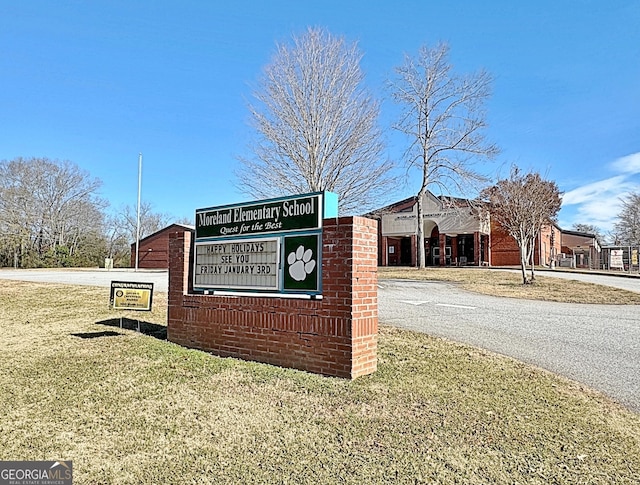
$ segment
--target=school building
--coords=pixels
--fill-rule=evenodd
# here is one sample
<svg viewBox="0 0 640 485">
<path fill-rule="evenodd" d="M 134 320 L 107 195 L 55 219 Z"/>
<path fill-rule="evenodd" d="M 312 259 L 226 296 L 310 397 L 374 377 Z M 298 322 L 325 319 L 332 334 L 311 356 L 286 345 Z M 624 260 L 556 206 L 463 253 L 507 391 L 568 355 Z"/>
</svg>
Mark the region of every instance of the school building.
<svg viewBox="0 0 640 485">
<path fill-rule="evenodd" d="M 428 191 L 423 198 L 425 262 L 427 266 L 436 267 L 459 266 L 520 266 L 520 251 L 514 238 L 491 217 L 490 211 L 484 207 L 472 204 L 466 199 L 437 196 Z M 367 215 L 378 220 L 378 266 L 416 266 L 418 261 L 417 212 L 417 197 L 413 196 L 379 209 Z M 574 268 L 578 262 L 595 261 L 601 248 L 594 235 L 562 230 L 559 226 L 552 224 L 542 228 L 534 244 L 534 264 L 544 266 L 558 265 L 571 259 Z M 589 257 L 579 257 L 586 253 Z"/>
</svg>

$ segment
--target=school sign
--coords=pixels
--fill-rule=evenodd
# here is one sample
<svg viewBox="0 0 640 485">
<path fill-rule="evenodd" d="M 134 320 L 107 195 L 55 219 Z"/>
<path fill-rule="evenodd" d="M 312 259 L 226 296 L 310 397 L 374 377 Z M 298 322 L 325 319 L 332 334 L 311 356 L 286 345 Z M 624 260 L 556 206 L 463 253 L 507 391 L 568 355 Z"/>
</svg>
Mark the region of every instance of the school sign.
<svg viewBox="0 0 640 485">
<path fill-rule="evenodd" d="M 337 195 L 329 192 L 318 192 L 289 197 L 244 203 L 196 210 L 194 273 L 194 289 L 206 292 L 210 290 L 255 291 L 277 293 L 301 293 L 313 295 L 321 294 L 322 219 L 329 217 L 337 217 Z"/>
</svg>

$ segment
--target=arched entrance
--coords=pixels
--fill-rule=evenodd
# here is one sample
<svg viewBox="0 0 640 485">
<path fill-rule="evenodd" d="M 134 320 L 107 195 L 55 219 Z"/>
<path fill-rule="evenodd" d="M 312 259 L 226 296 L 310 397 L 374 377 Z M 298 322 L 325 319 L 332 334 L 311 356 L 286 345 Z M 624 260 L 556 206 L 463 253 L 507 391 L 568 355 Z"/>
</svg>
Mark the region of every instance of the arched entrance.
<svg viewBox="0 0 640 485">
<path fill-rule="evenodd" d="M 439 237 L 440 234 L 438 226 L 436 222 L 432 220 L 425 220 L 424 225 L 425 243 L 425 261 L 427 266 L 440 266 L 442 253 Z"/>
<path fill-rule="evenodd" d="M 473 264 L 477 264 L 477 249 L 476 237 L 481 240 L 481 236 L 474 234 L 464 234 L 450 233 L 442 234 L 439 227 L 435 221 L 431 220 L 427 220 L 424 225 L 425 243 L 425 257 L 427 266 L 461 266 Z M 480 248 L 480 259 L 483 260 L 482 256 L 484 247 Z"/>
<path fill-rule="evenodd" d="M 383 266 L 391 265 L 416 266 L 421 264 L 419 259 L 423 243 L 425 258 L 423 263 L 427 266 L 451 266 L 482 265 L 489 261 L 489 220 L 461 199 L 444 200 L 429 193 L 423 205 L 425 210 L 422 231 L 423 241 L 418 240 L 417 215 L 414 197 L 397 203 L 379 216 L 379 264 Z"/>
</svg>

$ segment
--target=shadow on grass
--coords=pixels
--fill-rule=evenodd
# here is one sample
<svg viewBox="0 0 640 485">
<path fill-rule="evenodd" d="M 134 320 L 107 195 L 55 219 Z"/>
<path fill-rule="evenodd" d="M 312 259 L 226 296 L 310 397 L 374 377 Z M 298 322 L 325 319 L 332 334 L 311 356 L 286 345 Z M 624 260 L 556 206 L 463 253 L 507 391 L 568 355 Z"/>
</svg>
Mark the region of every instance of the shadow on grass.
<svg viewBox="0 0 640 485">
<path fill-rule="evenodd" d="M 160 340 L 167 340 L 167 330 L 166 326 L 129 318 L 122 317 L 120 318 L 114 318 L 96 322 L 96 324 L 103 325 L 137 331 Z M 95 332 L 98 333 L 118 333 L 116 332 Z"/>
<path fill-rule="evenodd" d="M 100 332 L 95 332 L 77 333 L 73 333 L 70 335 L 84 339 L 89 339 L 103 337 L 118 336 L 123 334 L 117 332 L 111 331 L 104 331 Z"/>
</svg>

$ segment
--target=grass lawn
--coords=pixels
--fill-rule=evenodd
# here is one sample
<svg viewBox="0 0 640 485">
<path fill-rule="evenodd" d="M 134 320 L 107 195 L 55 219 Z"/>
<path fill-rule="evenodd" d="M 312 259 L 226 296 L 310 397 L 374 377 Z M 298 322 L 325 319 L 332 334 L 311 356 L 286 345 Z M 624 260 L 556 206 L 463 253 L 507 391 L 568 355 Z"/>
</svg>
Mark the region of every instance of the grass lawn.
<svg viewBox="0 0 640 485">
<path fill-rule="evenodd" d="M 422 269 L 403 267 L 378 267 L 378 278 L 442 281 L 457 283 L 466 290 L 494 296 L 558 302 L 598 304 L 640 304 L 640 293 L 577 281 L 544 276 L 544 272 L 540 271 L 536 273 L 536 279 L 534 283 L 529 285 L 523 285 L 520 273 L 473 267 L 463 268 L 430 268 Z"/>
<path fill-rule="evenodd" d="M 328 484 L 412 483 L 635 484 L 640 476 L 640 416 L 576 384 L 507 358 L 424 335 L 382 326 L 379 341 L 379 371 L 373 375 L 350 381 L 208 355 L 128 330 L 97 323 L 123 316 L 137 316 L 150 323 L 166 324 L 166 295 L 154 294 L 154 310 L 148 314 L 116 313 L 107 309 L 108 288 L 0 281 L 0 460 L 73 460 L 75 484 L 291 483 Z"/>
</svg>

